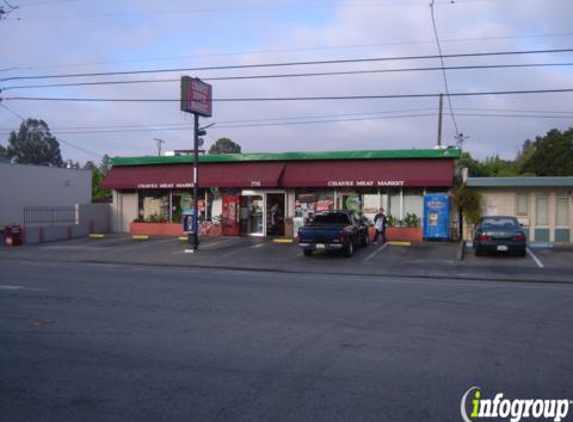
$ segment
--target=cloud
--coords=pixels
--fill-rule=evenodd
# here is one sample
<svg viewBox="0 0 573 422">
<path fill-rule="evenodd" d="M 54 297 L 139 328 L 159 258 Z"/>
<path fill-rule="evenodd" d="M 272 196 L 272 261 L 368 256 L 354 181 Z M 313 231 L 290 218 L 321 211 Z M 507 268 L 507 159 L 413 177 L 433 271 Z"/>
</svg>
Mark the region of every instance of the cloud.
<svg viewBox="0 0 573 422">
<path fill-rule="evenodd" d="M 79 2 L 71 5 L 22 11 L 21 16 L 56 16 L 66 14 L 83 16 L 100 13 L 138 11 L 111 18 L 74 18 L 0 22 L 5 67 L 20 66 L 18 72 L 0 72 L 1 76 L 86 71 L 256 63 L 436 54 L 428 2 L 386 2 L 342 1 L 332 8 L 311 7 L 299 0 L 280 10 L 276 2 L 214 2 L 208 9 L 219 8 L 223 11 L 201 10 L 182 1 L 123 1 L 121 9 L 112 2 Z M 326 101 L 242 103 L 214 103 L 213 122 L 221 122 L 206 135 L 208 144 L 225 135 L 240 143 L 245 151 L 274 151 L 405 148 L 430 148 L 435 144 L 437 128 L 437 98 L 404 100 Z M 567 34 L 573 6 L 570 2 L 523 0 L 459 2 L 452 4 L 437 4 L 435 14 L 444 53 L 571 47 L 572 36 L 518 38 L 514 35 Z M 468 114 L 485 113 L 467 109 L 491 109 L 490 114 L 513 114 L 497 110 L 570 110 L 571 94 L 476 97 L 455 97 L 452 101 L 460 131 L 469 136 L 464 146 L 479 158 L 496 153 L 512 159 L 522 142 L 555 127 L 565 129 L 571 125 L 571 119 L 487 117 Z M 441 72 L 406 72 L 368 75 L 213 82 L 216 98 L 422 93 L 438 93 L 444 90 Z M 66 103 L 6 101 L 6 105 L 26 116 L 44 118 L 54 129 L 72 127 L 191 123 L 191 118 L 178 110 L 178 103 Z M 501 70 L 448 71 L 450 92 L 573 87 L 573 75 L 569 67 Z M 154 136 L 167 140 L 166 149 L 183 149 L 192 146 L 190 130 L 135 132 L 60 135 L 67 141 L 102 154 L 119 155 L 154 154 Z M 49 96 L 179 98 L 179 82 L 151 84 L 5 91 L 2 95 L 36 95 Z M 439 61 L 410 61 L 397 62 L 201 72 L 200 77 L 306 71 L 397 68 L 439 65 Z M 224 122 L 288 117 L 337 116 L 341 119 L 362 118 L 359 113 L 381 113 L 374 119 L 281 126 L 226 128 Z M 573 54 L 523 56 L 474 59 L 447 59 L 446 65 L 572 61 Z M 453 143 L 454 128 L 447 108 L 444 118 L 444 143 Z M 15 117 L 0 109 L 0 128 L 16 127 L 19 123 Z M 94 158 L 63 145 L 64 157 L 85 160 Z M 178 78 L 182 73 L 134 76 L 145 79 Z M 400 118 L 390 116 L 428 114 L 435 115 Z M 239 54 L 216 54 L 251 51 Z"/>
</svg>

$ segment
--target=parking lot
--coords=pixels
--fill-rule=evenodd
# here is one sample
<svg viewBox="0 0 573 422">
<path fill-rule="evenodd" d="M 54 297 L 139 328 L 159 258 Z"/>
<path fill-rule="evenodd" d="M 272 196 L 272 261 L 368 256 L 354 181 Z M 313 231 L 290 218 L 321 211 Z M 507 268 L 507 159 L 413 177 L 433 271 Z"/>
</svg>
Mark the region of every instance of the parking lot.
<svg viewBox="0 0 573 422">
<path fill-rule="evenodd" d="M 437 276 L 446 278 L 467 277 L 487 279 L 500 279 L 573 281 L 573 247 L 557 247 L 550 249 L 530 249 L 526 257 L 499 255 L 474 256 L 471 248 L 466 248 L 463 261 L 459 259 L 460 255 L 459 245 L 455 243 L 427 243 L 410 245 L 395 243 L 356 248 L 352 258 L 345 258 L 339 254 L 319 252 L 310 257 L 305 257 L 296 243 L 276 243 L 272 239 L 227 237 L 201 239 L 200 250 L 196 254 L 185 253 L 186 243 L 177 238 L 157 237 L 146 240 L 135 240 L 127 235 L 109 235 L 101 239 L 85 238 L 13 248 L 0 248 L 0 259 L 82 262 L 147 265 L 217 267 L 234 269 L 267 270 L 287 272 L 411 276 Z"/>
</svg>

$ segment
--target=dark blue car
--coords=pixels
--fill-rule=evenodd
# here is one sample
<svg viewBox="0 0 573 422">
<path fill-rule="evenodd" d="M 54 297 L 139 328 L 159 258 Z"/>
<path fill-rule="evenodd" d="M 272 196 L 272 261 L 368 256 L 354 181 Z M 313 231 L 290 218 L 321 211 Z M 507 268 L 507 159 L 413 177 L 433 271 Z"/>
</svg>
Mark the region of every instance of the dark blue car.
<svg viewBox="0 0 573 422">
<path fill-rule="evenodd" d="M 526 235 L 519 222 L 515 217 L 507 216 L 489 216 L 487 217 L 482 217 L 479 222 L 475 231 L 473 239 L 473 246 L 476 256 L 486 252 L 495 252 L 514 253 L 523 258 L 526 254 L 527 241 Z"/>
</svg>

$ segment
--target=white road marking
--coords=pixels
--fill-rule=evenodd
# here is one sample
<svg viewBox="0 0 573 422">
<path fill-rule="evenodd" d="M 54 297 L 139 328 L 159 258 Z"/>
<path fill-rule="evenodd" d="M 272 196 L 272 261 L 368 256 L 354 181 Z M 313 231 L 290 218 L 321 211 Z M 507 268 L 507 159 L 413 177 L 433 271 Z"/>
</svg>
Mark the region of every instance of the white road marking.
<svg viewBox="0 0 573 422">
<path fill-rule="evenodd" d="M 373 258 L 376 255 L 383 250 L 388 246 L 388 243 L 384 243 L 382 246 L 368 256 L 364 259 L 363 258 L 363 262 L 367 262 Z"/>
<path fill-rule="evenodd" d="M 267 243 L 265 242 L 261 242 L 263 243 L 259 243 L 249 247 L 250 249 L 255 248 L 259 248 L 265 245 Z"/>
<path fill-rule="evenodd" d="M 535 262 L 539 268 L 545 268 L 544 265 L 539 259 L 532 251 L 529 247 L 527 247 L 527 251 L 531 257 Z"/>
<path fill-rule="evenodd" d="M 13 285 L 0 285 L 0 290 L 18 290 L 37 291 L 44 291 L 47 289 L 32 288 L 23 286 Z"/>
</svg>

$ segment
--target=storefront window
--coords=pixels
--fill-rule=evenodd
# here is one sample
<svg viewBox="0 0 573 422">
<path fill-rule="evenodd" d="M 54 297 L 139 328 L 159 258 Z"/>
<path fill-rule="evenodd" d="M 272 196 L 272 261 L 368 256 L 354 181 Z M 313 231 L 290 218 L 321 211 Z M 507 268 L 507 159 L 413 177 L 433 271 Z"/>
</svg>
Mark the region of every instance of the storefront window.
<svg viewBox="0 0 573 422">
<path fill-rule="evenodd" d="M 387 213 L 389 213 L 389 218 L 392 217 L 392 219 L 398 221 L 402 219 L 402 206 L 401 201 L 402 197 L 400 189 L 389 189 L 388 199 L 389 203 Z"/>
<path fill-rule="evenodd" d="M 517 206 L 517 216 L 528 216 L 529 214 L 529 208 L 528 203 L 529 201 L 529 197 L 527 193 L 518 193 L 517 196 L 517 202 L 516 200 Z"/>
<path fill-rule="evenodd" d="M 423 189 L 416 189 L 408 188 L 403 191 L 404 204 L 403 217 L 404 218 L 409 214 L 414 215 L 418 218 L 421 218 L 423 214 Z"/>
<path fill-rule="evenodd" d="M 547 197 L 536 197 L 536 224 L 541 226 L 545 226 L 549 224 L 548 217 L 548 202 L 549 202 Z"/>
<path fill-rule="evenodd" d="M 152 222 L 164 222 L 169 220 L 169 191 L 151 190 L 141 190 L 139 193 L 139 217 L 145 221 Z"/>
<path fill-rule="evenodd" d="M 569 226 L 569 199 L 566 197 L 558 197 L 556 200 L 556 226 Z"/>
</svg>

